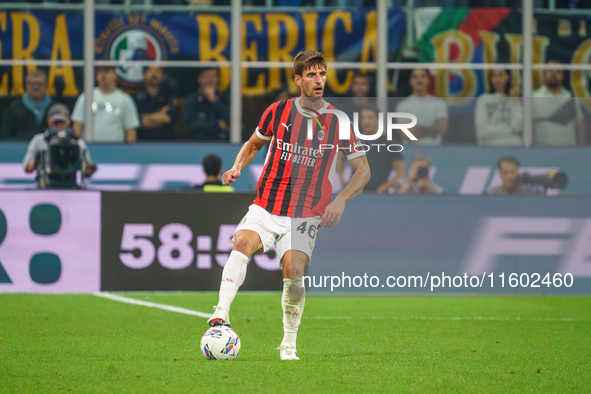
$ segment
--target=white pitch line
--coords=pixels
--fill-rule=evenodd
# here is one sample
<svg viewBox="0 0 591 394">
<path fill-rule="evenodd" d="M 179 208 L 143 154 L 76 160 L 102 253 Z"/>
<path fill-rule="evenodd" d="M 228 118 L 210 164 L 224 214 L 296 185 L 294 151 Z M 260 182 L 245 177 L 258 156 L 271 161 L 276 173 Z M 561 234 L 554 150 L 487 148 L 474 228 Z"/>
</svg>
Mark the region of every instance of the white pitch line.
<svg viewBox="0 0 591 394">
<path fill-rule="evenodd" d="M 174 306 L 146 301 L 139 300 L 108 293 L 101 292 L 99 293 L 93 293 L 93 295 L 111 300 L 129 304 L 136 305 L 165 310 L 182 314 L 196 316 L 204 318 L 209 318 L 211 315 L 211 313 L 207 313 Z"/>
<path fill-rule="evenodd" d="M 397 316 L 373 316 L 371 317 L 363 317 L 364 320 L 370 320 L 419 321 L 513 321 L 536 322 L 587 322 L 591 321 L 590 319 L 584 319 L 565 317 L 564 318 L 542 317 L 537 318 L 519 317 L 511 318 L 507 317 L 481 316 L 461 317 L 411 316 L 395 317 Z M 93 295 L 119 302 L 164 310 L 177 313 L 205 318 L 209 318 L 212 314 L 170 305 L 144 301 L 108 293 L 101 292 L 99 293 L 93 293 Z M 308 319 L 323 320 L 353 320 L 357 318 L 350 316 L 309 316 Z"/>
</svg>

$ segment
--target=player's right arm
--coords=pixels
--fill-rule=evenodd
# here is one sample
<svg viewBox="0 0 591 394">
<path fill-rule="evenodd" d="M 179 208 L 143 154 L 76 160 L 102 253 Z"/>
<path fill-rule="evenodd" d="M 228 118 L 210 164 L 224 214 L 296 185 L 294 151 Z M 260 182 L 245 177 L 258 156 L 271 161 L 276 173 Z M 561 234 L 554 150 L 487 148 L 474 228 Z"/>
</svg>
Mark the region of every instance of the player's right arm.
<svg viewBox="0 0 591 394">
<path fill-rule="evenodd" d="M 236 180 L 241 174 L 241 170 L 247 166 L 254 158 L 258 152 L 268 141 L 272 139 L 273 133 L 272 123 L 278 103 L 275 103 L 268 107 L 262 116 L 255 131 L 251 137 L 243 146 L 236 157 L 235 162 L 232 168 L 223 174 L 222 179 L 222 183 L 227 186 L 236 181 Z"/>
<path fill-rule="evenodd" d="M 259 137 L 256 132 L 255 132 L 247 142 L 243 145 L 236 158 L 232 168 L 224 173 L 222 177 L 222 181 L 223 185 L 227 186 L 236 181 L 236 179 L 240 177 L 242 169 L 246 167 L 254 158 L 258 152 L 268 141 Z"/>
</svg>

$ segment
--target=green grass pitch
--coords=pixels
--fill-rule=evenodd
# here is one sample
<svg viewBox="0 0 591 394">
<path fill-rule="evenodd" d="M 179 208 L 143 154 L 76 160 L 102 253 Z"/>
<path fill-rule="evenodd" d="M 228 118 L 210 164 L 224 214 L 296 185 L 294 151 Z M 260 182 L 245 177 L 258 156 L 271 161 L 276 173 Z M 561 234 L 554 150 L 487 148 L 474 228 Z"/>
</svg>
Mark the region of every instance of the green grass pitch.
<svg viewBox="0 0 591 394">
<path fill-rule="evenodd" d="M 340 298 L 308 298 L 298 340 L 298 351 L 301 361 L 281 362 L 276 349 L 282 338 L 280 293 L 239 293 L 232 310 L 232 325 L 241 337 L 242 351 L 235 361 L 208 361 L 199 352 L 199 340 L 206 328 L 206 319 L 142 306 L 130 305 L 90 295 L 48 295 L 0 294 L 0 392 L 270 392 L 506 392 L 589 392 L 591 380 L 591 299 L 564 298 L 498 299 L 468 298 Z M 214 293 L 128 293 L 128 297 L 208 312 L 218 299 Z"/>
</svg>

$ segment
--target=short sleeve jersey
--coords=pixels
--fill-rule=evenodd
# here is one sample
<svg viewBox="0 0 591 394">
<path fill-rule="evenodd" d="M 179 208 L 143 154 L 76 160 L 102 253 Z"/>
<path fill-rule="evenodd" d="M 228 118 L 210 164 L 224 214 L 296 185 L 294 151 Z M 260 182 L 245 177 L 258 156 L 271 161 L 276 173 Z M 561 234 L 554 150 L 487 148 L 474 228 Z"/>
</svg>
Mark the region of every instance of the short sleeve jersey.
<svg viewBox="0 0 591 394">
<path fill-rule="evenodd" d="M 300 105 L 300 98 L 273 103 L 264 113 L 255 132 L 262 139 L 271 141 L 261 176 L 258 183 L 257 196 L 253 203 L 273 214 L 291 217 L 308 217 L 321 216 L 330 202 L 337 154 L 343 150 L 349 160 L 365 155 L 363 148 L 354 134 L 350 124 L 346 124 L 350 134 L 341 139 L 336 114 L 325 112 L 336 108 L 326 102 L 322 108 L 316 111 Z"/>
</svg>

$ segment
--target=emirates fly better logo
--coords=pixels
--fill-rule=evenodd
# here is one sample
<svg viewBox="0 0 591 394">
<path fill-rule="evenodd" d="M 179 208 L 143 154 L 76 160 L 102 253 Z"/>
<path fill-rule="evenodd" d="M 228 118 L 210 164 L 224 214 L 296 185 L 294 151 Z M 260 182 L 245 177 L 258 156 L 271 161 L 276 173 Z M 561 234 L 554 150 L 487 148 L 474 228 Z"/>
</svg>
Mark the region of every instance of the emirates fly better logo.
<svg viewBox="0 0 591 394">
<path fill-rule="evenodd" d="M 359 112 L 353 112 L 353 123 L 347 114 L 340 110 L 327 108 L 322 110 L 324 114 L 332 114 L 337 117 L 338 125 L 338 134 L 340 140 L 351 140 L 351 128 L 358 140 L 365 141 L 375 141 L 382 137 L 384 130 L 384 117 L 382 112 L 378 113 L 378 130 L 373 134 L 365 134 L 359 131 Z M 385 128 L 387 141 L 393 141 L 393 130 L 400 130 L 412 141 L 419 140 L 408 130 L 417 125 L 417 119 L 415 115 L 409 113 L 397 112 L 386 112 L 386 126 Z M 349 147 L 334 146 L 333 144 L 320 144 L 319 147 L 321 151 L 333 149 L 342 150 L 347 150 L 349 154 L 362 151 L 366 152 L 375 149 L 379 152 L 381 147 L 385 148 L 390 152 L 401 152 L 403 148 L 401 144 L 365 143 L 359 142 L 359 143 Z M 311 141 L 314 137 L 314 123 L 318 124 L 318 130 L 316 136 L 320 142 L 324 139 L 329 128 L 323 115 L 317 111 L 307 107 L 302 108 L 307 111 L 302 113 L 308 116 L 307 125 L 307 134 L 306 138 Z M 410 119 L 410 123 L 396 123 L 402 119 Z"/>
</svg>

